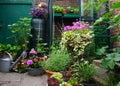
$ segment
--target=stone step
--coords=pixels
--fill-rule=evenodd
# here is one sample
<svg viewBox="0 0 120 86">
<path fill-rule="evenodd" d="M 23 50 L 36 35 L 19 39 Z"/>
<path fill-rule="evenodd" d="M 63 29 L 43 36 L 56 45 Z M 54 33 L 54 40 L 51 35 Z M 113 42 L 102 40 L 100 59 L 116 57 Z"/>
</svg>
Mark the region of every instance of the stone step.
<svg viewBox="0 0 120 86">
<path fill-rule="evenodd" d="M 107 70 L 105 69 L 100 67 L 100 62 L 102 61 L 98 60 L 94 60 L 93 63 L 94 64 L 96 69 L 96 73 L 94 77 L 94 79 L 100 84 L 97 86 L 106 86 L 107 83 L 106 82 L 108 78 L 107 74 L 106 73 Z"/>
</svg>

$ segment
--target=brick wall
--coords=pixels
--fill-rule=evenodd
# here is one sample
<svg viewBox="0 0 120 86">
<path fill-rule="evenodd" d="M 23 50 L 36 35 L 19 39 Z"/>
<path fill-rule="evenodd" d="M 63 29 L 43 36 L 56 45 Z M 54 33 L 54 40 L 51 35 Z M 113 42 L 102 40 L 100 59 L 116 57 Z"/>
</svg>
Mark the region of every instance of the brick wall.
<svg viewBox="0 0 120 86">
<path fill-rule="evenodd" d="M 78 1 L 80 0 L 53 0 L 53 5 L 57 5 L 62 6 L 66 8 L 68 6 L 73 6 L 74 7 L 78 6 Z M 39 2 L 45 2 L 47 0 L 34 0 L 34 4 L 39 4 Z"/>
</svg>

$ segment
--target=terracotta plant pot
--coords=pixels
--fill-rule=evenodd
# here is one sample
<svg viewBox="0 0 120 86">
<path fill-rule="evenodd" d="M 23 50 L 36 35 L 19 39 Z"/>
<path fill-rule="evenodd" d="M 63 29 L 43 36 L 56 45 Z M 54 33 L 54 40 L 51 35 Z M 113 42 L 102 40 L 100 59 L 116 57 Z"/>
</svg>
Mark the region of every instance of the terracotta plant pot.
<svg viewBox="0 0 120 86">
<path fill-rule="evenodd" d="M 51 75 L 57 72 L 53 72 L 51 71 L 45 70 L 45 71 L 49 79 Z"/>
</svg>

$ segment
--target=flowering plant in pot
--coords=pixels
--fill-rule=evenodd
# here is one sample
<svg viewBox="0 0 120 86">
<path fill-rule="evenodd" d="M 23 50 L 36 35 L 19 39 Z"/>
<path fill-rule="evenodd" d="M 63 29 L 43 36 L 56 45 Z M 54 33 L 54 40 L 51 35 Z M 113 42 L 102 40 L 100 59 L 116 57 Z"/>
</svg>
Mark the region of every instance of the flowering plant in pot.
<svg viewBox="0 0 120 86">
<path fill-rule="evenodd" d="M 34 17 L 43 17 L 43 18 L 47 16 L 48 11 L 48 7 L 47 3 L 43 2 L 40 2 L 38 5 L 32 8 L 31 7 L 30 14 Z"/>
<path fill-rule="evenodd" d="M 31 51 L 29 53 L 29 59 L 27 60 L 28 70 L 28 74 L 31 75 L 35 76 L 38 75 L 43 75 L 45 72 L 43 68 L 42 67 L 41 60 L 40 62 L 40 57 L 37 56 L 37 52 L 33 49 L 31 49 Z"/>
<path fill-rule="evenodd" d="M 72 77 L 72 75 L 68 81 L 64 80 L 64 76 L 63 73 L 57 72 L 59 73 L 54 73 L 51 77 L 47 79 L 48 86 L 82 86 L 80 83 L 79 85 L 75 78 Z"/>
<path fill-rule="evenodd" d="M 67 48 L 69 51 L 73 56 L 78 57 L 78 56 L 83 54 L 86 47 L 86 46 L 92 42 L 92 39 L 94 35 L 92 29 L 92 28 L 89 23 L 81 21 L 76 21 L 78 22 L 73 22 L 73 25 L 72 26 L 68 25 L 64 27 L 64 32 L 62 33 L 62 37 L 60 45 L 61 45 L 61 48 Z"/>
</svg>

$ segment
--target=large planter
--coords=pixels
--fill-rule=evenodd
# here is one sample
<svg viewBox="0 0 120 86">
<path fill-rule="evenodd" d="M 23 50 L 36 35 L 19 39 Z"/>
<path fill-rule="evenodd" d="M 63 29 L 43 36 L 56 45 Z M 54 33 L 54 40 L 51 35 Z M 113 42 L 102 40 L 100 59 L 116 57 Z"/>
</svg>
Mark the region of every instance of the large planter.
<svg viewBox="0 0 120 86">
<path fill-rule="evenodd" d="M 48 71 L 50 70 L 45 70 L 46 74 L 47 74 L 48 78 L 50 78 L 52 74 L 56 73 L 57 72 Z"/>
<path fill-rule="evenodd" d="M 35 76 L 39 76 L 45 74 L 45 70 L 41 67 L 42 68 L 28 68 L 28 75 Z"/>
<path fill-rule="evenodd" d="M 37 43 L 40 42 L 45 42 L 46 40 L 46 34 L 45 23 L 45 19 L 43 18 L 32 18 L 31 24 L 32 24 L 33 29 L 31 31 L 32 36 L 31 40 L 31 44 L 30 47 L 32 48 L 36 48 Z M 39 41 L 38 39 L 38 35 L 40 40 L 40 38 L 43 40 Z"/>
</svg>

